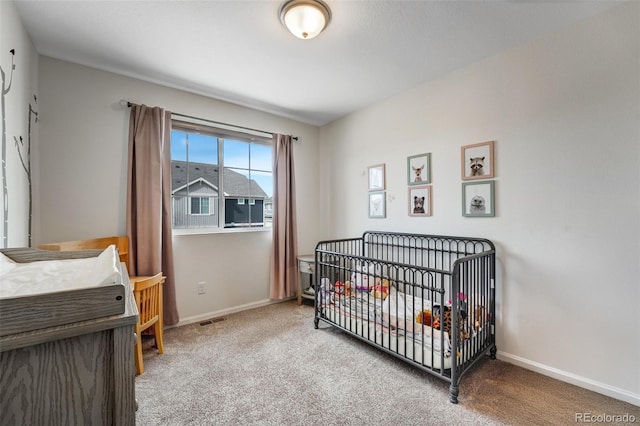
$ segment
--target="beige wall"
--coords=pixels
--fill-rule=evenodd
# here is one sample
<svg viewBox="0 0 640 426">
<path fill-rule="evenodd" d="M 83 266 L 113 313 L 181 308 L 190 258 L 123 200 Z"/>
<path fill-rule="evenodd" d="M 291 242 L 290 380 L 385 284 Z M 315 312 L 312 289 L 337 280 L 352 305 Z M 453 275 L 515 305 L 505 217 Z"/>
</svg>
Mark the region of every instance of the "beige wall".
<svg viewBox="0 0 640 426">
<path fill-rule="evenodd" d="M 640 179 L 640 3 L 629 3 L 525 46 L 502 53 L 354 113 L 321 129 L 321 195 L 331 203 L 322 205 L 329 237 L 357 236 L 367 229 L 485 237 L 497 243 L 499 261 L 497 346 L 503 359 L 640 405 Z M 461 212 L 460 146 L 491 140 L 496 140 L 496 218 L 463 218 Z M 432 152 L 433 217 L 409 217 L 406 178 L 407 156 Z M 367 218 L 367 166 L 386 163 L 388 212 L 386 220 Z"/>
<path fill-rule="evenodd" d="M 298 214 L 301 225 L 298 238 L 301 252 L 312 252 L 318 237 L 318 228 L 309 225 L 318 222 L 318 182 L 317 147 L 318 131 L 316 127 L 174 89 L 41 56 L 40 61 L 41 112 L 40 187 L 37 195 L 40 201 L 37 217 L 40 227 L 35 243 L 80 239 L 125 233 L 125 223 L 127 148 L 129 109 L 119 105 L 121 99 L 143 104 L 160 106 L 175 112 L 275 132 L 294 134 L 300 138 L 294 149 L 297 183 L 299 190 Z M 178 308 L 182 323 L 193 321 L 269 303 L 269 264 L 271 232 L 260 232 L 174 236 L 174 249 Z M 198 296 L 197 287 L 200 281 L 205 281 L 206 293 Z"/>
<path fill-rule="evenodd" d="M 29 178 L 25 170 L 30 168 L 32 181 L 37 185 L 37 157 L 35 153 L 37 149 L 39 128 L 35 121 L 35 115 L 29 115 L 29 104 L 36 113 L 40 108 L 33 96 L 38 96 L 38 55 L 18 16 L 13 2 L 0 1 L 0 65 L 5 76 L 2 91 L 8 90 L 4 97 L 4 104 L 2 128 L 6 145 L 5 151 L 6 157 L 1 159 L 6 167 L 4 175 L 7 178 L 0 183 L 7 189 L 7 198 L 0 196 L 3 204 L 0 208 L 0 247 L 8 247 L 27 246 L 29 239 Z M 31 117 L 31 162 L 28 157 L 29 133 L 29 123 Z M 22 145 L 16 146 L 15 138 L 20 139 L 22 137 Z M 13 59 L 15 69 L 12 73 L 12 48 L 15 52 Z M 8 226 L 6 236 L 4 224 L 6 218 Z"/>
</svg>

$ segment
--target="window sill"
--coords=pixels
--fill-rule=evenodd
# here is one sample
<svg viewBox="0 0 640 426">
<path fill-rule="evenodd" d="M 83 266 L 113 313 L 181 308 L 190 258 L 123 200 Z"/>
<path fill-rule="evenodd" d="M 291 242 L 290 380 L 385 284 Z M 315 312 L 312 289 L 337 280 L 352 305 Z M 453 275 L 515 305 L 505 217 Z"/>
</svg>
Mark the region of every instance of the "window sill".
<svg viewBox="0 0 640 426">
<path fill-rule="evenodd" d="M 181 229 L 172 229 L 172 235 L 176 236 L 191 235 L 218 234 L 248 233 L 261 232 L 268 232 L 272 231 L 273 227 L 257 227 L 253 228 L 203 228 Z"/>
</svg>

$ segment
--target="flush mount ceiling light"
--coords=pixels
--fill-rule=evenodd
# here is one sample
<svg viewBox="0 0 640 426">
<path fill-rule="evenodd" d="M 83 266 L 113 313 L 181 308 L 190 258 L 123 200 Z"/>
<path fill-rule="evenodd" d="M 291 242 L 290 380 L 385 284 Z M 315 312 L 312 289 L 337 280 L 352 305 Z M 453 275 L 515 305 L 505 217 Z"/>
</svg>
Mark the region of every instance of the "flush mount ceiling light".
<svg viewBox="0 0 640 426">
<path fill-rule="evenodd" d="M 331 19 L 331 13 L 329 7 L 323 2 L 319 0 L 288 0 L 281 5 L 279 11 L 280 22 L 295 36 L 301 39 L 312 39 L 321 33 L 329 23 Z"/>
</svg>

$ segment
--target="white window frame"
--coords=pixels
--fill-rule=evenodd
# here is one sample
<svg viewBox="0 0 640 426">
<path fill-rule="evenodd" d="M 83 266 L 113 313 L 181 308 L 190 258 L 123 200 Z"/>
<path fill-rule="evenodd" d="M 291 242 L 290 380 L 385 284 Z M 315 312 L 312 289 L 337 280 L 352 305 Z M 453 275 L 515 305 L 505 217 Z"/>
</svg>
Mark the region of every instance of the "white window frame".
<svg viewBox="0 0 640 426">
<path fill-rule="evenodd" d="M 229 129 L 173 118 L 172 121 L 172 130 L 175 129 L 190 133 L 199 133 L 208 135 L 217 138 L 218 144 L 218 164 L 219 170 L 223 170 L 224 166 L 224 139 L 231 139 L 237 141 L 269 146 L 273 154 L 273 146 L 272 139 L 261 134 L 255 134 L 240 132 Z M 273 228 L 264 226 L 260 227 L 249 226 L 245 227 L 233 227 L 229 228 L 225 227 L 226 220 L 225 215 L 225 207 L 226 197 L 224 193 L 224 173 L 219 173 L 218 178 L 218 197 L 198 197 L 201 198 L 210 198 L 209 204 L 210 212 L 209 214 L 218 215 L 218 225 L 214 227 L 176 228 L 172 228 L 172 233 L 176 235 L 201 234 L 245 232 L 271 232 Z M 217 212 L 211 213 L 211 208 L 217 205 Z M 251 205 L 255 205 L 255 199 L 250 198 Z M 218 203 L 210 199 L 212 198 L 218 198 Z M 189 201 L 188 205 L 190 215 L 191 205 Z M 272 177 L 274 172 L 271 169 Z M 262 171 L 257 168 L 256 171 Z"/>
</svg>

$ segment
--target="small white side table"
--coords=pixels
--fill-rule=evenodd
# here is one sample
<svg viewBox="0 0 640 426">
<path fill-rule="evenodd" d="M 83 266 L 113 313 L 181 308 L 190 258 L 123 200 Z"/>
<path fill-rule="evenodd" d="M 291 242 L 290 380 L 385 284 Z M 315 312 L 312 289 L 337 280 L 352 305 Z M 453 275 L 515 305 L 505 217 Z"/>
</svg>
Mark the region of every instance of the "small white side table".
<svg viewBox="0 0 640 426">
<path fill-rule="evenodd" d="M 315 271 L 315 255 L 301 255 L 297 257 L 298 261 L 299 279 L 299 286 L 297 294 L 298 300 L 298 304 L 301 305 L 303 299 L 315 300 L 315 292 L 312 286 L 313 282 L 313 275 Z M 308 279 L 308 286 L 307 283 L 307 277 Z"/>
</svg>

